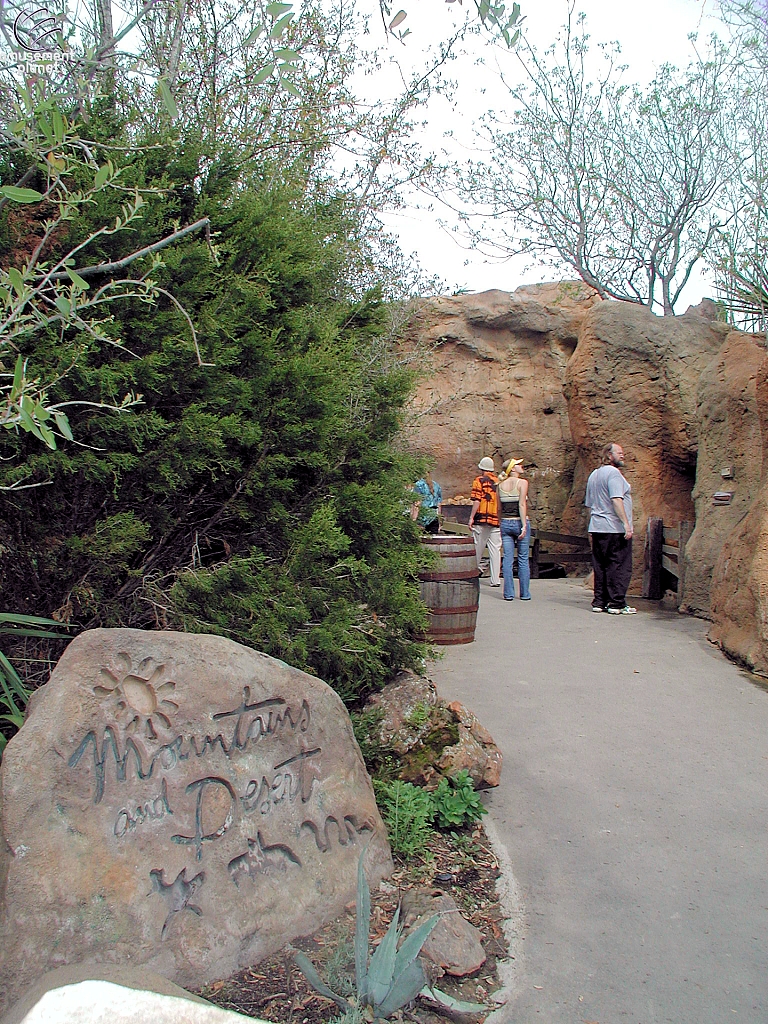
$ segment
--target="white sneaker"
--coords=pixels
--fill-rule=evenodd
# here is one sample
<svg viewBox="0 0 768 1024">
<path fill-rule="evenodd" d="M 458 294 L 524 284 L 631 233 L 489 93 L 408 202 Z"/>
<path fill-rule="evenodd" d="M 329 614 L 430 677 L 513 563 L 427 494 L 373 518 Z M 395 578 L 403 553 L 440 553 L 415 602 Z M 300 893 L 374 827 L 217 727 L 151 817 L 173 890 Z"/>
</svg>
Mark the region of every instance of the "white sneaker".
<svg viewBox="0 0 768 1024">
<path fill-rule="evenodd" d="M 637 609 L 633 607 L 627 605 L 622 608 L 609 608 L 611 607 L 605 609 L 607 613 L 615 615 L 623 614 L 624 615 L 632 615 L 637 613 Z"/>
<path fill-rule="evenodd" d="M 595 606 L 593 605 L 591 610 L 595 613 L 601 613 L 607 610 L 599 606 Z"/>
</svg>

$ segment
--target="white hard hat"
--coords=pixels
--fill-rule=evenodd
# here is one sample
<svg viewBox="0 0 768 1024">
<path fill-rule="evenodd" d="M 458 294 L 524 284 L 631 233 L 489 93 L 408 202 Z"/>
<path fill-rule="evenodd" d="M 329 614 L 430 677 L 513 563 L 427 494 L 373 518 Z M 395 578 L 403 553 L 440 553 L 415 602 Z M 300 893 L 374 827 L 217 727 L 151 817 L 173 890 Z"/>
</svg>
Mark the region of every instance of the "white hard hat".
<svg viewBox="0 0 768 1024">
<path fill-rule="evenodd" d="M 494 471 L 495 469 L 494 462 L 492 458 L 486 456 L 481 459 L 478 465 L 478 469 L 486 471 Z"/>
</svg>

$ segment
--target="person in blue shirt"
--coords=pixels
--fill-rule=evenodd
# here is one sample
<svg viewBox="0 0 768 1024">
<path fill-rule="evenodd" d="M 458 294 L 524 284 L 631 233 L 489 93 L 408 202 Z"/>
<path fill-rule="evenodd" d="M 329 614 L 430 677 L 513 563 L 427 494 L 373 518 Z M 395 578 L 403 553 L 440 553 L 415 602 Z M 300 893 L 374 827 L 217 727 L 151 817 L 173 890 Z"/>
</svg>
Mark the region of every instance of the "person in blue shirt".
<svg viewBox="0 0 768 1024">
<path fill-rule="evenodd" d="M 415 499 L 413 507 L 412 516 L 427 533 L 436 534 L 439 529 L 439 517 L 442 501 L 442 493 L 440 485 L 432 479 L 431 471 L 427 471 L 423 477 L 414 484 Z"/>
</svg>

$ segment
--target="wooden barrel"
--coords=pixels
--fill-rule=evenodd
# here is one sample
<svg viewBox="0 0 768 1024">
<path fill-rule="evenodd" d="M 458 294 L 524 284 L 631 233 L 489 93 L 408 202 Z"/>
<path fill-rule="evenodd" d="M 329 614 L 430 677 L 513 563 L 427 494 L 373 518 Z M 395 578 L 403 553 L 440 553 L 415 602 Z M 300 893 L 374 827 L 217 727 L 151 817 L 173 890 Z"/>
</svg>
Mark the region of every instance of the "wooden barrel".
<svg viewBox="0 0 768 1024">
<path fill-rule="evenodd" d="M 471 537 L 434 535 L 423 538 L 422 544 L 439 554 L 440 562 L 438 566 L 419 573 L 421 596 L 428 610 L 428 638 L 434 643 L 440 645 L 455 645 L 474 641 L 479 597 L 479 572 L 477 565 L 474 542 Z"/>
</svg>

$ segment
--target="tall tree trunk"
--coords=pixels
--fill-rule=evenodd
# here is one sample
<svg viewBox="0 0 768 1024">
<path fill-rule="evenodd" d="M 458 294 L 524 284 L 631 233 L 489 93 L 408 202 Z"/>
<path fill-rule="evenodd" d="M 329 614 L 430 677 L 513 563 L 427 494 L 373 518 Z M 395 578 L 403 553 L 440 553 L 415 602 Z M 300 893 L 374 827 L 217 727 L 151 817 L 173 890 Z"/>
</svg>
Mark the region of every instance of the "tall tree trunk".
<svg viewBox="0 0 768 1024">
<path fill-rule="evenodd" d="M 114 31 L 111 0 L 95 0 L 98 25 L 98 48 L 99 62 L 104 72 L 105 91 L 114 101 L 115 79 Z"/>
</svg>

